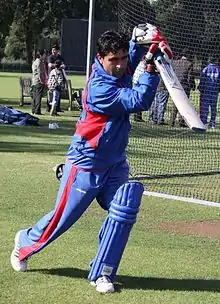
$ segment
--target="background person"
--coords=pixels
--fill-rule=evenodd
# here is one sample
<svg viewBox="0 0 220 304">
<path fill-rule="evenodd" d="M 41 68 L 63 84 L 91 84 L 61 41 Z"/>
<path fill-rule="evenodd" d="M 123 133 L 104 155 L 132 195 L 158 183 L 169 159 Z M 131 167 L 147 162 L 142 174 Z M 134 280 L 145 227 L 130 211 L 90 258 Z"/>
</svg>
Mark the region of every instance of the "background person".
<svg viewBox="0 0 220 304">
<path fill-rule="evenodd" d="M 210 63 L 201 71 L 199 85 L 198 84 L 198 89 L 200 92 L 200 118 L 202 122 L 206 125 L 208 124 L 211 129 L 215 129 L 216 125 L 217 107 L 218 97 L 220 89 L 220 74 L 219 59 L 214 56 L 213 55 L 210 59 Z M 210 119 L 209 124 L 208 121 L 209 107 L 211 111 Z"/>
<path fill-rule="evenodd" d="M 65 85 L 65 79 L 61 67 L 62 63 L 60 60 L 56 60 L 55 63 L 55 68 L 51 70 L 48 80 L 48 89 L 50 92 L 52 96 L 51 105 L 50 115 L 52 116 L 57 115 L 57 109 L 56 111 L 57 105 L 57 104 L 60 99 L 61 94 L 64 89 Z"/>
<path fill-rule="evenodd" d="M 183 49 L 181 58 L 173 60 L 173 67 L 177 77 L 184 89 L 187 96 L 190 97 L 190 92 L 191 90 L 195 90 L 195 79 L 194 75 L 193 64 L 191 60 L 188 58 L 190 58 L 189 51 L 188 49 Z M 179 126 L 182 127 L 186 127 L 185 121 L 184 120 L 178 111 L 178 110 L 174 103 L 173 104 L 171 114 L 171 118 L 170 125 L 173 126 L 175 125 L 175 122 L 178 114 L 179 117 Z"/>
<path fill-rule="evenodd" d="M 61 68 L 64 69 L 66 68 L 64 59 L 60 54 L 60 49 L 58 44 L 54 44 L 52 47 L 51 53 L 52 54 L 47 57 L 48 75 L 49 75 L 51 71 L 55 68 L 55 64 L 56 60 L 59 60 L 61 63 Z M 47 107 L 47 111 L 49 112 L 51 108 L 50 102 L 51 103 L 52 96 L 48 90 Z M 58 112 L 62 112 L 60 104 L 61 97 L 60 95 L 59 101 L 58 99 L 56 111 Z"/>
<path fill-rule="evenodd" d="M 45 86 L 46 78 L 44 60 L 44 51 L 39 49 L 36 53 L 36 58 L 33 63 L 32 66 L 32 87 L 33 91 L 32 106 L 32 114 L 42 115 L 41 114 L 41 103 L 43 92 Z"/>
<path fill-rule="evenodd" d="M 160 82 L 158 87 L 157 90 L 154 101 L 152 105 L 152 110 L 151 117 L 152 121 L 156 124 L 163 125 L 165 124 L 165 121 L 164 116 L 167 104 L 169 98 L 169 94 L 163 81 L 161 77 L 160 80 Z"/>
</svg>

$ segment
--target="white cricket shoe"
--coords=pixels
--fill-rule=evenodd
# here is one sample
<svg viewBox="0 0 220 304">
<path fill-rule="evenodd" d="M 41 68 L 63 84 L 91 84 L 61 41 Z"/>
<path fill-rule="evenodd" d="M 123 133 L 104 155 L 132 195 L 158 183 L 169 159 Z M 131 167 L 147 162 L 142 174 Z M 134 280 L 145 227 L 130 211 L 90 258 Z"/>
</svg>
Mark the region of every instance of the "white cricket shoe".
<svg viewBox="0 0 220 304">
<path fill-rule="evenodd" d="M 19 255 L 19 238 L 21 231 L 20 231 L 16 233 L 15 238 L 14 240 L 15 244 L 14 248 L 11 254 L 10 260 L 12 267 L 15 271 L 21 272 L 25 272 L 27 269 L 28 259 L 23 259 L 25 260 L 20 261 L 18 257 Z"/>
<path fill-rule="evenodd" d="M 92 286 L 96 286 L 96 291 L 100 293 L 112 293 L 116 290 L 114 290 L 114 286 L 110 279 L 106 276 L 102 276 L 100 277 L 95 281 L 90 281 L 90 283 Z"/>
<path fill-rule="evenodd" d="M 89 282 L 91 286 L 96 287 L 96 281 L 91 281 Z"/>
</svg>

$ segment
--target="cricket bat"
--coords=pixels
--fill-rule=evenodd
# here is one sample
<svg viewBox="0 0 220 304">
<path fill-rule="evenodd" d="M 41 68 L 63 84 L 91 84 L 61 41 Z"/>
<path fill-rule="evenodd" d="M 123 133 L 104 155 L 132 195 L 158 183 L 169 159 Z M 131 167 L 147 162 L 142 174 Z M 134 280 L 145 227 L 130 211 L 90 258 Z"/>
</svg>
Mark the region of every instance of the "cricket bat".
<svg viewBox="0 0 220 304">
<path fill-rule="evenodd" d="M 187 96 L 173 69 L 172 65 L 164 58 L 162 54 L 158 53 L 154 59 L 156 67 L 160 73 L 162 79 L 171 97 L 179 112 L 190 129 L 196 132 L 205 132 L 206 126 L 202 122 L 191 102 Z"/>
</svg>

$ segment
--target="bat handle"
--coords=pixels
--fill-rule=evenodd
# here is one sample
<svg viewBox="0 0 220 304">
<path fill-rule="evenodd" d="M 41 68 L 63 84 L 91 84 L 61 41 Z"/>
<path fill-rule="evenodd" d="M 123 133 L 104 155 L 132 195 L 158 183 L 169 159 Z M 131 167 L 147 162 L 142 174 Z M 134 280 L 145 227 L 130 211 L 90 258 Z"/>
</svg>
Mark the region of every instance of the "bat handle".
<svg viewBox="0 0 220 304">
<path fill-rule="evenodd" d="M 160 51 L 159 50 L 155 53 L 154 57 L 154 61 L 156 61 L 160 63 L 164 63 L 169 64 L 169 63 L 164 56 L 164 54 Z"/>
</svg>

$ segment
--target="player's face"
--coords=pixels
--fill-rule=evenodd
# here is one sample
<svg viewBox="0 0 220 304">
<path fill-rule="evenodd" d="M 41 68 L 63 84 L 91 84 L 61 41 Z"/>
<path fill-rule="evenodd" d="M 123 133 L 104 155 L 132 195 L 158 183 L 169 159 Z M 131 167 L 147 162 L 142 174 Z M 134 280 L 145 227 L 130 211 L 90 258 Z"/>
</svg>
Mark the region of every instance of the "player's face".
<svg viewBox="0 0 220 304">
<path fill-rule="evenodd" d="M 127 67 L 128 61 L 128 52 L 122 49 L 120 49 L 116 54 L 109 52 L 106 56 L 102 57 L 98 54 L 97 56 L 99 61 L 103 67 L 106 72 L 112 76 L 119 78 L 121 78 L 125 73 Z"/>
</svg>

